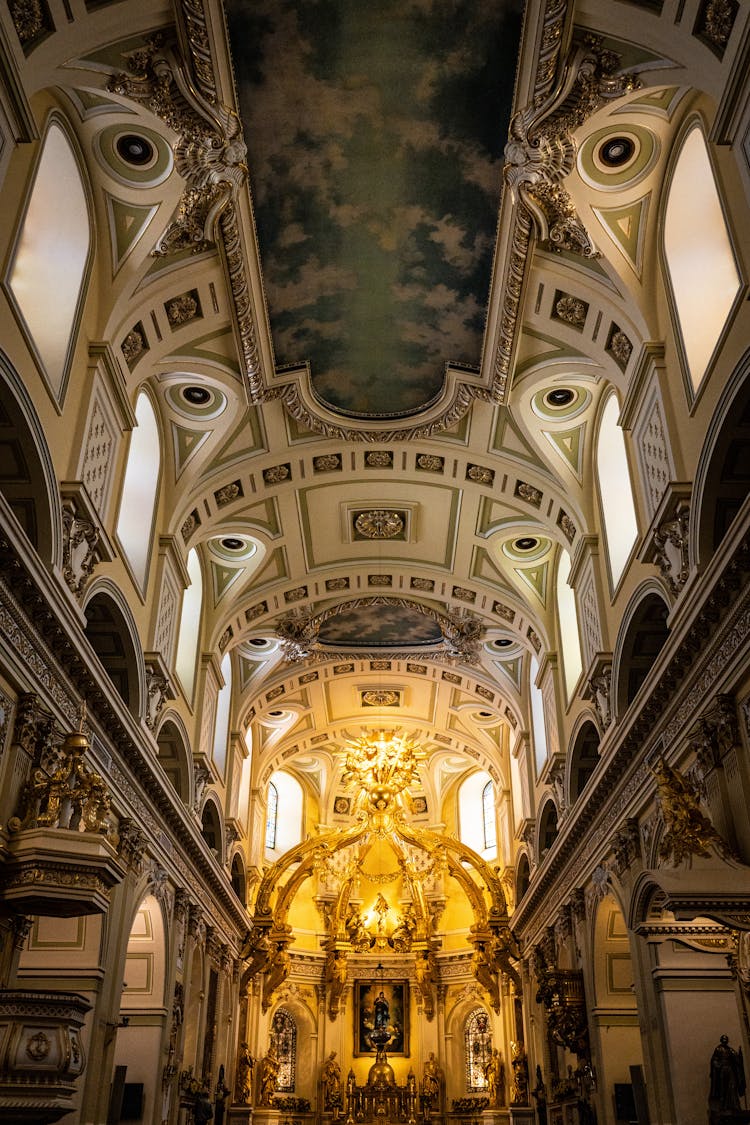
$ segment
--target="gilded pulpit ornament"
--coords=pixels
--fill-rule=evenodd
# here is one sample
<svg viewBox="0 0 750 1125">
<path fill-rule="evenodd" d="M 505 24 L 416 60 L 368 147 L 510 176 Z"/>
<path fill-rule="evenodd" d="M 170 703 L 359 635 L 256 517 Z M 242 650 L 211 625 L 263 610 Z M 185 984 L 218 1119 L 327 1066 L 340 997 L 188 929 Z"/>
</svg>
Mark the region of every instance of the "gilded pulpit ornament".
<svg viewBox="0 0 750 1125">
<path fill-rule="evenodd" d="M 357 532 L 370 539 L 391 539 L 401 534 L 404 528 L 404 520 L 398 512 L 378 509 L 361 512 L 357 515 L 354 525 Z"/>
</svg>

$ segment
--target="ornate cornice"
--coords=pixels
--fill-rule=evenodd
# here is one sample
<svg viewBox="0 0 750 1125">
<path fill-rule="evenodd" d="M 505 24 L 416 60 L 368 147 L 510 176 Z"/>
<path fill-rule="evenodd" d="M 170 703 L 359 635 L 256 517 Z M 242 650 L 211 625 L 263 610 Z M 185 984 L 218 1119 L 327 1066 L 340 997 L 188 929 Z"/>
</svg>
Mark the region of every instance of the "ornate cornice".
<svg viewBox="0 0 750 1125">
<path fill-rule="evenodd" d="M 56 591 L 51 590 L 43 572 L 38 577 L 33 559 L 27 559 L 23 547 L 16 542 L 14 531 L 0 524 L 0 633 L 27 680 L 39 694 L 41 703 L 54 709 L 63 726 L 75 727 L 81 698 L 87 700 L 92 728 L 106 734 L 106 748 L 94 732 L 91 755 L 99 772 L 118 799 L 118 814 L 135 819 L 170 868 L 178 872 L 177 882 L 190 886 L 196 898 L 205 899 L 205 886 L 210 886 L 216 905 L 222 912 L 215 920 L 216 926 L 224 931 L 230 921 L 239 933 L 247 929 L 247 917 L 231 892 L 228 879 L 217 880 L 215 866 L 204 849 L 194 824 L 181 814 L 168 782 L 159 777 L 150 765 L 154 753 L 139 743 L 133 726 L 122 716 L 123 707 L 113 686 L 96 676 L 79 647 L 75 633 L 79 627 L 70 619 L 68 602 L 55 606 Z M 172 846 L 164 830 L 168 831 L 176 846 Z"/>
</svg>

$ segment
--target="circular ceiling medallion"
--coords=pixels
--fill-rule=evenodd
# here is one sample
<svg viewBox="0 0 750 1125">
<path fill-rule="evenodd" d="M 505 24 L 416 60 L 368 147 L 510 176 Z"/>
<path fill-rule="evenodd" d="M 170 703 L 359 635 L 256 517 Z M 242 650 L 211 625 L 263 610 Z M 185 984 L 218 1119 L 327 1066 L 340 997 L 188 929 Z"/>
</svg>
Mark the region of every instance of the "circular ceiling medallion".
<svg viewBox="0 0 750 1125">
<path fill-rule="evenodd" d="M 640 125 L 629 123 L 616 129 L 611 126 L 599 130 L 586 139 L 581 146 L 577 159 L 580 174 L 587 183 L 603 191 L 620 190 L 638 182 L 651 171 L 659 155 L 659 142 L 655 134 Z"/>
<path fill-rule="evenodd" d="M 500 649 L 504 649 L 509 647 L 513 644 L 513 640 L 510 638 L 505 637 L 494 640 L 493 644 L 496 648 Z"/>
<path fill-rule="evenodd" d="M 181 388 L 181 394 L 184 400 L 192 406 L 205 406 L 211 399 L 211 394 L 207 388 L 191 385 Z"/>
<path fill-rule="evenodd" d="M 536 392 L 531 401 L 532 409 L 536 415 L 545 421 L 554 422 L 566 422 L 580 414 L 588 407 L 592 400 L 590 391 L 582 387 L 569 384 L 563 384 L 544 388 Z"/>
<path fill-rule="evenodd" d="M 608 167 L 618 168 L 630 161 L 635 153 L 635 142 L 631 136 L 617 136 L 609 138 L 602 142 L 596 154 L 601 163 Z"/>
<path fill-rule="evenodd" d="M 539 539 L 532 536 L 523 536 L 525 537 L 520 537 L 513 541 L 512 546 L 515 551 L 524 553 L 537 550 L 539 543 Z"/>
<path fill-rule="evenodd" d="M 359 534 L 370 539 L 393 539 L 404 531 L 404 520 L 397 512 L 385 510 L 373 510 L 359 513 L 354 522 L 354 527 Z"/>
<path fill-rule="evenodd" d="M 115 141 L 115 149 L 120 158 L 127 163 L 139 168 L 150 166 L 156 160 L 156 150 L 148 138 L 134 133 L 121 133 Z"/>
<path fill-rule="evenodd" d="M 245 545 L 244 541 L 239 538 L 230 536 L 222 538 L 221 543 L 226 550 L 234 552 L 243 549 Z"/>
</svg>

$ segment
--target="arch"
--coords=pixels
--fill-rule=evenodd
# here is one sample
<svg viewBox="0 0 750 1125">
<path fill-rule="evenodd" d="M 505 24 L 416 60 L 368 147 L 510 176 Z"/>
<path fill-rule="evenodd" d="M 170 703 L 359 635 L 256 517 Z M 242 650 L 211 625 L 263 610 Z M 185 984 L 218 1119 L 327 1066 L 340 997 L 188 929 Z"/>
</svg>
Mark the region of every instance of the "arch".
<svg viewBox="0 0 750 1125">
<path fill-rule="evenodd" d="M 750 349 L 743 357 L 721 398 L 699 460 L 693 505 L 695 515 L 692 525 L 692 561 L 702 566 L 708 563 L 727 533 L 750 491 Z"/>
<path fill-rule="evenodd" d="M 612 591 L 617 587 L 638 535 L 638 529 L 629 466 L 623 432 L 618 422 L 619 405 L 616 393 L 612 390 L 606 396 L 599 416 L 596 449 L 597 482 L 600 505 L 600 515 L 607 551 L 611 587 Z"/>
<path fill-rule="evenodd" d="M 195 680 L 195 675 L 199 649 L 201 619 L 203 599 L 203 575 L 200 556 L 196 548 L 191 548 L 187 557 L 186 567 L 190 581 L 183 594 L 175 662 L 175 671 L 181 683 L 187 702 L 192 702 Z"/>
<path fill-rule="evenodd" d="M 237 851 L 232 857 L 230 869 L 230 879 L 233 891 L 243 906 L 247 906 L 247 883 L 245 867 L 241 854 Z"/>
<path fill-rule="evenodd" d="M 495 814 L 495 803 L 494 784 L 488 772 L 483 770 L 472 771 L 461 783 L 458 790 L 459 839 L 487 860 L 497 856 L 497 834 Z"/>
<path fill-rule="evenodd" d="M 8 289 L 37 361 L 56 400 L 63 398 L 73 351 L 76 328 L 84 301 L 85 282 L 93 252 L 93 228 L 88 187 L 82 174 L 82 164 L 63 118 L 53 113 L 48 119 L 8 274 Z"/>
<path fill-rule="evenodd" d="M 6 355 L 0 349 L 0 384 L 6 393 L 0 394 L 0 455 L 3 467 L 0 489 L 17 522 L 42 560 L 51 565 L 60 565 L 62 513 L 56 477 L 44 431 L 27 390 Z"/>
<path fill-rule="evenodd" d="M 672 170 L 664 207 L 663 246 L 666 270 L 675 309 L 676 333 L 681 345 L 693 395 L 697 392 L 708 369 L 720 337 L 742 286 L 701 122 L 694 118 L 684 132 Z M 701 215 L 700 223 L 695 222 L 695 214 Z"/>
<path fill-rule="evenodd" d="M 613 1090 L 615 1083 L 630 1083 L 630 1067 L 643 1065 L 643 1057 L 639 1016 L 633 985 L 635 979 L 628 930 L 622 910 L 610 893 L 597 904 L 593 926 L 591 983 L 594 1005 L 597 1015 L 594 1027 L 599 1041 L 597 1054 L 606 1088 Z"/>
<path fill-rule="evenodd" d="M 135 406 L 136 426 L 132 432 L 123 479 L 116 529 L 116 537 L 127 560 L 138 589 L 143 592 L 146 586 L 158 497 L 162 461 L 160 432 L 155 408 L 147 391 L 143 388 L 138 395 Z"/>
<path fill-rule="evenodd" d="M 618 718 L 630 706 L 649 674 L 669 635 L 667 620 L 669 608 L 661 591 L 657 591 L 649 584 L 632 600 L 618 639 L 613 665 L 613 686 L 615 698 L 615 714 Z"/>
<path fill-rule="evenodd" d="M 569 755 L 569 801 L 571 805 L 577 801 L 591 777 L 598 763 L 600 738 L 598 729 L 591 720 L 587 718 L 576 733 Z"/>
<path fill-rule="evenodd" d="M 277 802 L 273 842 L 269 845 L 270 800 L 267 804 L 266 837 L 266 852 L 270 857 L 277 858 L 301 842 L 303 838 L 304 795 L 301 784 L 290 774 L 280 769 L 272 774 L 268 784 L 268 795 L 276 791 Z"/>
<path fill-rule="evenodd" d="M 123 977 L 124 986 L 120 1003 L 120 1015 L 115 1052 L 115 1064 L 127 1066 L 128 1081 L 143 1083 L 142 1120 L 153 1120 L 160 1106 L 161 1086 L 161 1044 L 165 1020 L 165 996 L 167 980 L 167 945 L 163 912 L 159 900 L 151 893 L 147 893 L 138 906 L 129 934 Z M 131 1018 L 137 1012 L 137 1021 Z"/>
<path fill-rule="evenodd" d="M 465 1090 L 467 1094 L 482 1092 L 487 1089 L 486 1068 L 492 1053 L 492 1031 L 489 1013 L 483 1006 L 477 1006 L 466 1017 L 463 1034 L 465 1073 Z"/>
<path fill-rule="evenodd" d="M 223 863 L 224 847 L 224 841 L 223 822 L 219 806 L 213 795 L 209 795 L 204 804 L 201 814 L 201 833 L 208 847 L 214 854 L 220 863 Z"/>
<path fill-rule="evenodd" d="M 520 903 L 527 892 L 530 882 L 530 866 L 529 859 L 526 853 L 521 853 L 517 860 L 516 869 L 516 906 Z"/>
<path fill-rule="evenodd" d="M 178 796 L 185 805 L 189 805 L 191 797 L 190 787 L 192 771 L 188 737 L 181 719 L 178 715 L 173 713 L 163 719 L 158 731 L 156 738 L 159 761 Z"/>
<path fill-rule="evenodd" d="M 86 623 L 84 631 L 105 672 L 132 715 L 138 718 L 141 713 L 141 701 L 144 697 L 145 673 L 142 654 L 134 621 L 128 607 L 117 588 L 106 579 L 93 588 L 83 610 Z"/>
<path fill-rule="evenodd" d="M 557 807 L 550 797 L 543 806 L 539 819 L 538 848 L 538 855 L 541 862 L 546 854 L 553 845 L 558 835 L 558 814 Z"/>
</svg>

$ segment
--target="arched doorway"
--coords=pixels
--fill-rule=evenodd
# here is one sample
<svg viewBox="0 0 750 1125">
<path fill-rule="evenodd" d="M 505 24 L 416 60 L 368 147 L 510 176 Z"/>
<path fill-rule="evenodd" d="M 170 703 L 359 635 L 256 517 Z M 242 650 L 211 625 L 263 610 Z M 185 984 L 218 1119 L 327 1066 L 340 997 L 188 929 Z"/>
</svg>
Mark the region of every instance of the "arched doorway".
<svg viewBox="0 0 750 1125">
<path fill-rule="evenodd" d="M 151 1121 L 160 1120 L 161 1106 L 162 1041 L 166 1017 L 165 1007 L 166 953 L 165 930 L 161 906 L 153 894 L 148 894 L 139 906 L 132 924 L 127 948 L 114 1065 L 126 1067 L 121 1116 L 114 1119 Z"/>
</svg>

